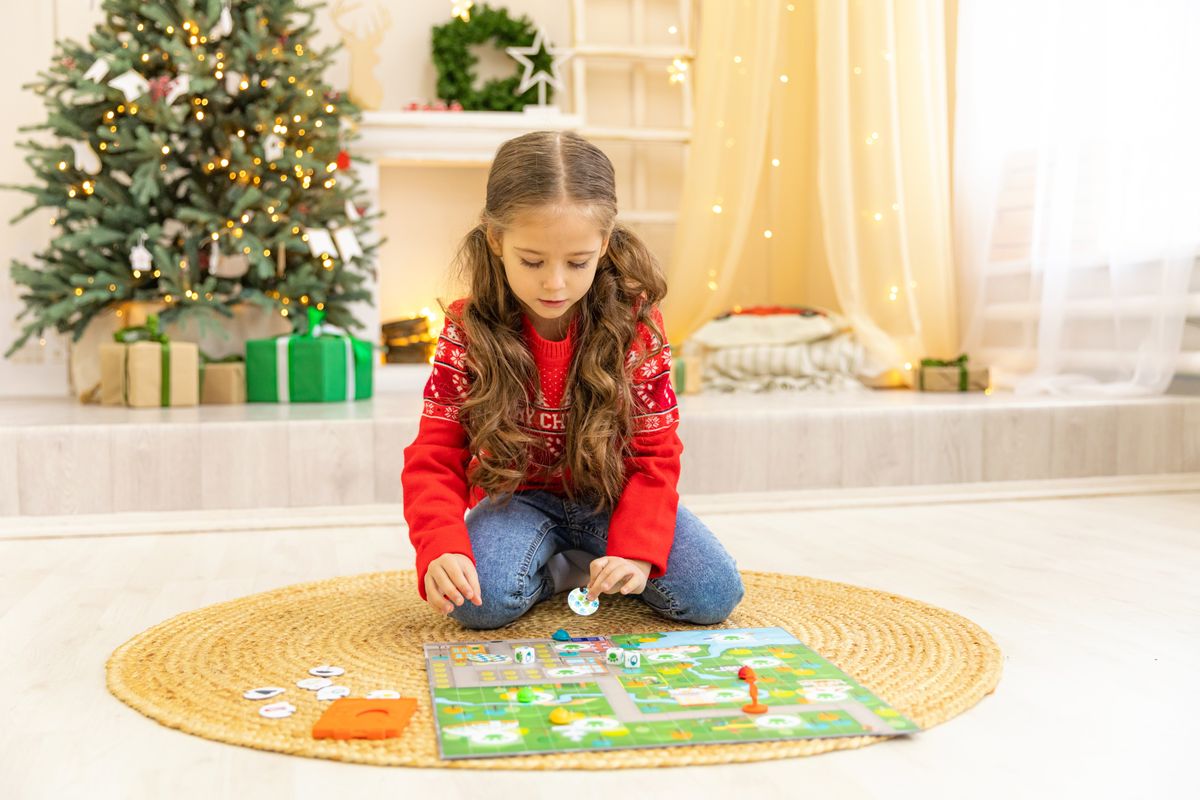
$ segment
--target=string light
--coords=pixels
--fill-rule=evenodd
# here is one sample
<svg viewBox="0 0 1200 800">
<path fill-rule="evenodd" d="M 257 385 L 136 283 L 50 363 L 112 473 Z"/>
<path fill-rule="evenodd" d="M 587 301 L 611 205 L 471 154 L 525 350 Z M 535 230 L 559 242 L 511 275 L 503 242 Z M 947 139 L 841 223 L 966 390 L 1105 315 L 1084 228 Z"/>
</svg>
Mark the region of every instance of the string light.
<svg viewBox="0 0 1200 800">
<path fill-rule="evenodd" d="M 711 207 L 714 214 L 718 214 L 722 213 L 722 208 L 720 204 L 715 204 Z"/>
</svg>

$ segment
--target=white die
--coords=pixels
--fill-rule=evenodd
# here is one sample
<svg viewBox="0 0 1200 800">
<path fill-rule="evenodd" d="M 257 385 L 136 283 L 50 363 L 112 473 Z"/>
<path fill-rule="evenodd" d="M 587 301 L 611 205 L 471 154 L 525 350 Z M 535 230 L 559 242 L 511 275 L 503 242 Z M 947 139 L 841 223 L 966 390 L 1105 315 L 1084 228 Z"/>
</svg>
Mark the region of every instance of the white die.
<svg viewBox="0 0 1200 800">
<path fill-rule="evenodd" d="M 635 651 L 625 651 L 624 656 L 624 666 L 628 669 L 636 669 L 640 668 L 641 657 L 639 652 Z"/>
<path fill-rule="evenodd" d="M 534 663 L 535 659 L 534 648 L 527 646 L 518 646 L 513 649 L 515 663 L 530 664 Z"/>
<path fill-rule="evenodd" d="M 607 648 L 606 653 L 606 660 L 607 664 L 620 665 L 624 662 L 624 649 L 620 648 Z"/>
</svg>

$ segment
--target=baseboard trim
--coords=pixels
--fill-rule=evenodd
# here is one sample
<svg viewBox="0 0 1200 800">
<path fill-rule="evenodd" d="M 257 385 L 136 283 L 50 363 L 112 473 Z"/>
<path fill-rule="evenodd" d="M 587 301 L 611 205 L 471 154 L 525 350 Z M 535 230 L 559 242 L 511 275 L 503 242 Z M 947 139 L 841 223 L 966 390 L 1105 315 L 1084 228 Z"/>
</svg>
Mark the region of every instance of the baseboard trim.
<svg viewBox="0 0 1200 800">
<path fill-rule="evenodd" d="M 1079 497 L 1200 492 L 1200 473 L 1169 474 L 958 484 L 690 495 L 681 496 L 681 502 L 698 515 L 732 514 L 1009 501 L 1030 501 Z M 328 528 L 387 527 L 406 529 L 401 504 L 367 505 L 293 508 L 267 508 L 178 512 L 145 512 L 52 516 L 0 517 L 0 540 L 78 538 Z"/>
</svg>

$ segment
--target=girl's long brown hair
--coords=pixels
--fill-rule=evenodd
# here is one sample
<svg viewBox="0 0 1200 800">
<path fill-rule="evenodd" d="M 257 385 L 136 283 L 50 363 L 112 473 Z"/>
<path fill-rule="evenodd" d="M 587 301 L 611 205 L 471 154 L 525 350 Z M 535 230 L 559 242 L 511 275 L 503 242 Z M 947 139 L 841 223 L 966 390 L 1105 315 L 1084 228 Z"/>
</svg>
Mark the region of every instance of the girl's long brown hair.
<svg viewBox="0 0 1200 800">
<path fill-rule="evenodd" d="M 459 319 L 443 305 L 443 312 L 463 329 L 468 344 L 466 368 L 472 385 L 459 415 L 478 463 L 469 476 L 470 482 L 505 503 L 527 475 L 534 437 L 521 428 L 540 378 L 524 336 L 523 307 L 507 283 L 503 263 L 488 246 L 487 229 L 502 235 L 522 212 L 549 207 L 573 207 L 588 213 L 601 233 L 609 235 L 608 249 L 599 260 L 593 285 L 578 305 L 575 345 L 564 396 L 566 412 L 566 451 L 555 459 L 550 472 L 566 467 L 572 480 L 563 482 L 563 491 L 572 499 L 586 496 L 596 509 L 614 507 L 622 492 L 625 478 L 624 462 L 633 433 L 632 373 L 656 351 L 644 350 L 633 364 L 625 364 L 639 322 L 647 324 L 661 346 L 666 337 L 649 314 L 667 292 L 660 264 L 638 236 L 616 220 L 617 208 L 614 168 L 605 153 L 582 137 L 571 132 L 533 132 L 505 142 L 498 150 L 488 176 L 486 202 L 478 224 L 462 240 L 455 262 L 469 294 Z"/>
</svg>

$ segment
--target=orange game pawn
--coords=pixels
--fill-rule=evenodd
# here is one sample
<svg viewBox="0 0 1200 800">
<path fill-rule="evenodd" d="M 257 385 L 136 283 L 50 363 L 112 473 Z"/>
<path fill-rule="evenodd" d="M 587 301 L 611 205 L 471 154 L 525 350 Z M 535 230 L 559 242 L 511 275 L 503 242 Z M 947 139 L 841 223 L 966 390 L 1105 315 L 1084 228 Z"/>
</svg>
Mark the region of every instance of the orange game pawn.
<svg viewBox="0 0 1200 800">
<path fill-rule="evenodd" d="M 743 666 L 738 673 L 738 678 L 748 682 L 751 699 L 750 703 L 742 707 L 742 711 L 748 714 L 761 714 L 768 711 L 768 706 L 758 703 L 757 675 L 751 667 Z"/>
<path fill-rule="evenodd" d="M 387 699 L 343 698 L 334 701 L 313 726 L 313 737 L 319 739 L 327 738 L 338 739 L 381 739 L 398 737 L 404 730 L 416 709 L 416 700 L 411 698 Z"/>
</svg>

